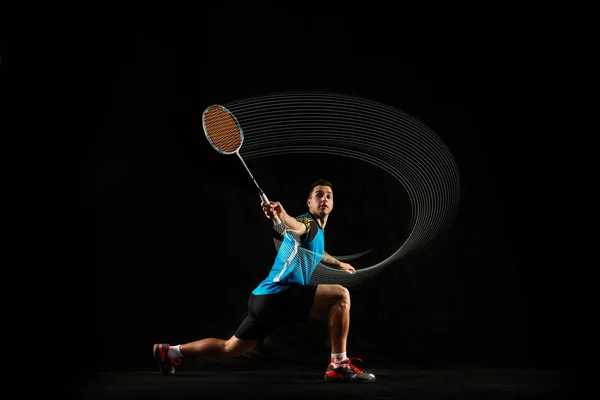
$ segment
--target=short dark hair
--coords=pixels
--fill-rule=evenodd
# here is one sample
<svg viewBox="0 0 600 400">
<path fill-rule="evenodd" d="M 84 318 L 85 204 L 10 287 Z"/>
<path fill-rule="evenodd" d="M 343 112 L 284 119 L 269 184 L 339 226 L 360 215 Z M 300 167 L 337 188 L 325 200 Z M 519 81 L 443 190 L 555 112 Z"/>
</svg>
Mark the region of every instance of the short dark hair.
<svg viewBox="0 0 600 400">
<path fill-rule="evenodd" d="M 318 186 L 326 186 L 330 187 L 333 192 L 333 185 L 328 180 L 322 179 L 318 179 L 318 180 L 312 183 L 309 188 L 308 197 L 306 198 L 310 198 L 315 187 Z"/>
</svg>

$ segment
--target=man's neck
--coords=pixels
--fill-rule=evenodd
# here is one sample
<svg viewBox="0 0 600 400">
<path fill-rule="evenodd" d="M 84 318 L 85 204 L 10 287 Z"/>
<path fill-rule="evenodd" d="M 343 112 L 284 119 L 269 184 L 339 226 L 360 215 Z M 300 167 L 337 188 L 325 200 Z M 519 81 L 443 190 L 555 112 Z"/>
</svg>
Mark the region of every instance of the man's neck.
<svg viewBox="0 0 600 400">
<path fill-rule="evenodd" d="M 315 219 L 321 228 L 322 229 L 324 229 L 328 219 L 328 215 L 324 216 L 326 217 L 313 216 L 315 217 Z"/>
</svg>

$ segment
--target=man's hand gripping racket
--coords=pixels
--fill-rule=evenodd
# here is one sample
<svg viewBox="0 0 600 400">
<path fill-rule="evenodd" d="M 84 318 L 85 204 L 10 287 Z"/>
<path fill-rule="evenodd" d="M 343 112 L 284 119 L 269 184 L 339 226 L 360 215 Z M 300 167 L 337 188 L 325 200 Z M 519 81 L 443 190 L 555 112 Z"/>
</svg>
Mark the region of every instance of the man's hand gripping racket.
<svg viewBox="0 0 600 400">
<path fill-rule="evenodd" d="M 233 114 L 226 108 L 220 105 L 215 104 L 206 108 L 202 115 L 202 125 L 207 139 L 214 149 L 218 152 L 225 155 L 235 154 L 238 156 L 258 190 L 260 198 L 264 203 L 269 204 L 270 202 L 265 194 L 258 184 L 241 156 L 239 152 L 243 142 L 244 134 L 240 124 Z M 281 222 L 277 216 L 273 216 L 273 223 L 278 226 Z"/>
</svg>

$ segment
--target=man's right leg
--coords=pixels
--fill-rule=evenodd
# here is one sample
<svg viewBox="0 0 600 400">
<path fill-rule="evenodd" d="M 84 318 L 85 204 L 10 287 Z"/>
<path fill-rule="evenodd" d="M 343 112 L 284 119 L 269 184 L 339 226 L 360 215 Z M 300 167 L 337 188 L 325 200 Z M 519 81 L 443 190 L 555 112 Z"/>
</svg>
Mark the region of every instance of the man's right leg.
<svg viewBox="0 0 600 400">
<path fill-rule="evenodd" d="M 215 338 L 208 338 L 180 345 L 180 350 L 183 356 L 214 357 L 237 357 L 251 350 L 256 346 L 257 342 L 256 340 L 242 340 L 233 335 L 230 339 L 226 340 Z"/>
</svg>

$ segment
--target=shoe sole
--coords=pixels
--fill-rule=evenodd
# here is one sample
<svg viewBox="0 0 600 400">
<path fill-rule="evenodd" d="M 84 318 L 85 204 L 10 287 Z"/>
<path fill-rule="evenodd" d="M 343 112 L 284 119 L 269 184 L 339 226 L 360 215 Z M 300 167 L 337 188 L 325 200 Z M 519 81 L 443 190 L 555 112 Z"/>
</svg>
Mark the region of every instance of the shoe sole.
<svg viewBox="0 0 600 400">
<path fill-rule="evenodd" d="M 340 378 L 335 377 L 335 378 L 325 374 L 324 379 L 326 382 L 337 383 L 370 383 L 375 382 L 376 378 L 374 378 L 371 380 L 346 380 L 340 377 Z"/>
</svg>

